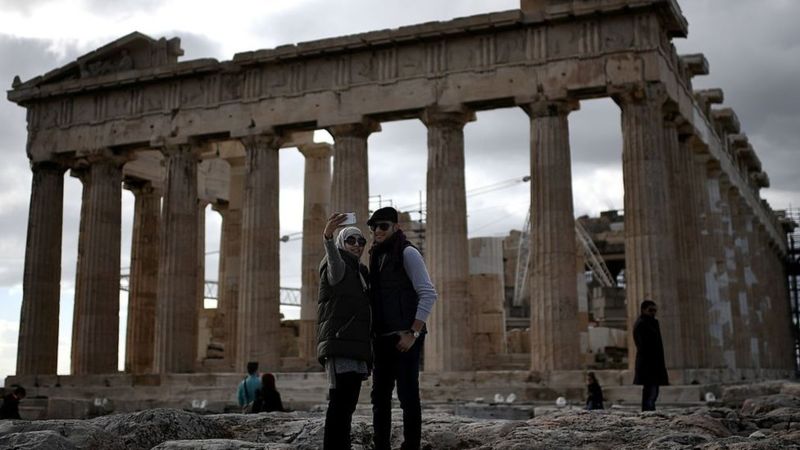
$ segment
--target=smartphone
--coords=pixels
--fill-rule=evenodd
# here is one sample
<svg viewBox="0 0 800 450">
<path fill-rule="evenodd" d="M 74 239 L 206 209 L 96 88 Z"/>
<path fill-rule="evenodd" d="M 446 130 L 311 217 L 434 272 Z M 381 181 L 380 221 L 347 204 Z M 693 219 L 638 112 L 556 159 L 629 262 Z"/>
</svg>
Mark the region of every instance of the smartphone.
<svg viewBox="0 0 800 450">
<path fill-rule="evenodd" d="M 347 216 L 346 219 L 340 224 L 343 225 L 351 225 L 356 224 L 356 213 L 354 212 L 350 212 L 346 213 L 343 213 Z"/>
</svg>

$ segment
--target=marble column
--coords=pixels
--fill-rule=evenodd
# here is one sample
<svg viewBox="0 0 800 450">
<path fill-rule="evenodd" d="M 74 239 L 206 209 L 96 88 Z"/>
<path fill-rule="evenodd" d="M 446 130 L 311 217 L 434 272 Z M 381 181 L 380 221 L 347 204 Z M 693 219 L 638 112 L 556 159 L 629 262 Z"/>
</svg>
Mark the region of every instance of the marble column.
<svg viewBox="0 0 800 450">
<path fill-rule="evenodd" d="M 80 227 L 85 239 L 80 250 L 78 271 L 76 275 L 75 316 L 74 324 L 76 328 L 72 345 L 71 374 L 76 375 L 118 372 L 119 308 L 119 293 L 121 217 L 122 160 L 106 154 L 90 162 L 87 181 L 84 185 L 86 205 L 82 205 L 82 219 L 86 221 Z"/>
<path fill-rule="evenodd" d="M 369 191 L 368 148 L 367 141 L 370 134 L 380 130 L 380 125 L 376 122 L 365 120 L 359 123 L 327 127 L 334 140 L 333 172 L 331 186 L 331 212 L 355 212 L 357 219 L 356 225 L 366 233 L 366 222 L 369 217 Z"/>
<path fill-rule="evenodd" d="M 128 308 L 126 335 L 125 372 L 136 374 L 154 373 L 155 331 L 159 259 L 161 199 L 160 193 L 153 187 L 151 182 L 140 180 L 128 180 L 124 186 L 131 191 L 135 197 L 132 235 Z"/>
<path fill-rule="evenodd" d="M 259 362 L 261 371 L 280 371 L 280 320 L 279 193 L 279 151 L 282 141 L 281 136 L 269 134 L 241 138 L 246 150 L 245 181 L 242 214 L 242 232 L 241 263 L 238 321 L 238 354 L 241 358 L 237 366 L 243 367 L 249 361 Z"/>
<path fill-rule="evenodd" d="M 158 287 L 155 369 L 159 373 L 188 373 L 194 371 L 197 357 L 198 312 L 197 289 L 198 231 L 197 158 L 193 144 L 169 145 L 162 149 L 166 165 L 166 174 L 162 212 L 160 257 Z"/>
<path fill-rule="evenodd" d="M 659 319 L 665 351 L 665 358 L 668 369 L 685 367 L 682 352 L 679 307 L 677 303 L 675 260 L 675 246 L 671 221 L 663 219 L 670 209 L 668 166 L 663 143 L 663 107 L 667 96 L 662 85 L 648 85 L 635 92 L 629 92 L 617 98 L 622 109 L 624 201 L 626 280 L 626 295 L 629 331 L 640 314 L 640 303 L 646 299 L 655 301 L 659 307 Z M 629 364 L 632 368 L 635 361 L 635 351 L 629 351 Z M 628 333 L 629 349 L 635 350 L 632 333 Z"/>
<path fill-rule="evenodd" d="M 692 281 L 694 276 L 691 257 L 691 223 L 693 219 L 687 179 L 688 174 L 684 172 L 683 161 L 691 156 L 686 147 L 681 144 L 677 127 L 683 120 L 673 112 L 665 115 L 663 143 L 667 161 L 669 186 L 669 215 L 673 232 L 676 260 L 675 268 L 677 283 L 676 287 L 677 295 L 676 299 L 677 313 L 680 318 L 680 330 L 683 347 L 680 351 L 683 355 L 683 367 L 698 367 L 699 356 L 697 334 L 699 326 L 697 314 L 693 309 L 694 294 Z"/>
<path fill-rule="evenodd" d="M 428 129 L 428 139 L 426 260 L 431 278 L 438 294 L 438 299 L 427 322 L 428 335 L 426 335 L 424 360 L 425 370 L 434 372 L 472 370 L 470 309 L 467 289 L 469 277 L 469 261 L 467 236 L 464 145 L 463 127 L 469 121 L 474 119 L 474 113 L 467 111 L 446 112 L 430 109 L 423 114 L 422 119 Z"/>
<path fill-rule="evenodd" d="M 742 208 L 742 201 L 737 188 L 730 188 L 728 192 L 728 201 L 731 224 L 731 251 L 734 264 L 732 268 L 735 272 L 735 289 L 731 298 L 734 323 L 734 340 L 737 365 L 740 368 L 753 368 L 750 341 L 750 317 L 748 280 L 745 265 L 749 263 L 749 252 L 744 212 Z"/>
<path fill-rule="evenodd" d="M 679 162 L 683 179 L 678 180 L 679 184 L 683 185 L 682 191 L 685 210 L 682 212 L 684 235 L 686 242 L 686 260 L 689 278 L 689 312 L 693 317 L 693 330 L 690 334 L 692 339 L 688 342 L 684 342 L 684 346 L 689 345 L 695 347 L 695 356 L 694 367 L 703 368 L 708 366 L 708 329 L 707 306 L 705 284 L 705 256 L 702 249 L 704 220 L 705 214 L 701 197 L 704 191 L 703 177 L 697 173 L 695 159 L 700 146 L 705 145 L 694 135 L 682 135 L 679 140 L 680 152 Z"/>
<path fill-rule="evenodd" d="M 30 167 L 33 173 L 30 199 L 23 281 L 23 291 L 18 340 L 16 375 L 57 374 L 59 316 L 63 211 L 63 191 L 65 166 L 52 162 L 33 162 Z"/>
<path fill-rule="evenodd" d="M 715 361 L 717 368 L 735 368 L 736 364 L 733 337 L 734 330 L 733 315 L 731 308 L 731 276 L 728 271 L 726 249 L 728 242 L 727 223 L 725 219 L 725 205 L 722 198 L 725 184 L 724 176 L 717 165 L 711 163 L 707 164 L 706 190 L 708 209 L 708 240 L 707 253 L 712 259 L 712 264 L 707 275 L 707 284 L 711 285 L 711 300 L 708 308 L 709 313 L 710 329 L 714 350 L 720 354 L 721 358 Z"/>
<path fill-rule="evenodd" d="M 303 226 L 301 285 L 301 302 L 299 338 L 299 356 L 309 367 L 317 365 L 316 341 L 317 301 L 319 286 L 319 264 L 324 255 L 321 236 L 329 215 L 331 191 L 331 145 L 322 143 L 299 146 L 299 150 L 305 158 Z"/>
<path fill-rule="evenodd" d="M 698 271 L 703 278 L 703 302 L 699 306 L 703 311 L 704 340 L 698 344 L 703 346 L 704 363 L 702 367 L 711 368 L 720 368 L 724 366 L 723 357 L 723 335 L 719 318 L 720 286 L 717 271 L 717 259 L 718 247 L 714 238 L 713 225 L 714 221 L 709 196 L 709 188 L 708 155 L 701 146 L 696 146 L 691 165 L 694 196 L 698 208 L 697 221 L 697 230 L 699 234 L 698 259 Z"/>
<path fill-rule="evenodd" d="M 78 293 L 83 293 L 82 278 L 76 275 L 81 272 L 82 262 L 82 256 L 85 252 L 85 248 L 88 237 L 85 231 L 87 221 L 86 217 L 89 209 L 89 174 L 88 166 L 82 163 L 70 170 L 70 176 L 76 178 L 81 182 L 82 188 L 82 194 L 79 221 L 79 230 L 77 247 L 76 266 L 75 272 L 76 274 L 73 307 L 73 314 L 71 338 L 71 371 L 81 357 L 77 352 L 74 344 L 77 340 L 78 333 L 82 328 L 81 321 L 83 314 L 81 309 L 82 304 L 77 301 Z"/>
<path fill-rule="evenodd" d="M 532 103 L 525 108 L 531 120 L 530 144 L 531 190 L 531 221 L 530 250 L 532 257 L 532 273 L 529 280 L 531 299 L 531 370 L 542 371 L 579 369 L 581 365 L 578 316 L 578 291 L 576 281 L 576 246 L 571 173 L 568 114 L 579 107 L 577 102 L 543 102 Z"/>
<path fill-rule="evenodd" d="M 205 304 L 205 236 L 206 220 L 205 213 L 209 202 L 198 198 L 197 205 L 197 258 L 196 263 L 197 267 L 196 271 L 197 317 L 198 327 L 197 338 L 197 359 L 198 363 L 202 363 L 208 356 L 208 345 L 213 337 L 212 325 L 214 320 L 210 317 L 206 317 Z M 209 336 L 209 340 L 204 338 Z"/>
<path fill-rule="evenodd" d="M 220 205 L 217 209 L 222 216 L 220 262 L 219 307 L 223 314 L 225 347 L 224 356 L 226 367 L 234 371 L 243 370 L 237 364 L 237 357 L 239 294 L 242 242 L 242 200 L 244 184 L 244 158 L 227 159 L 230 165 L 229 192 L 229 201 L 224 207 Z"/>
</svg>

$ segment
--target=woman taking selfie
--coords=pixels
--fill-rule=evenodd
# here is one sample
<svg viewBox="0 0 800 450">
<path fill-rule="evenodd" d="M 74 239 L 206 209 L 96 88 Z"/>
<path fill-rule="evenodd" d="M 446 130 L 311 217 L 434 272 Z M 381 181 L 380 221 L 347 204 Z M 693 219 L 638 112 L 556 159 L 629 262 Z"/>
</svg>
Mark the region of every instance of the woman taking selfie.
<svg viewBox="0 0 800 450">
<path fill-rule="evenodd" d="M 350 449 L 351 418 L 357 403 L 362 383 L 368 376 L 372 365 L 371 328 L 371 314 L 367 283 L 368 277 L 367 268 L 359 262 L 367 241 L 357 227 L 350 226 L 342 229 L 334 239 L 334 232 L 347 218 L 346 214 L 334 213 L 329 219 L 323 232 L 326 255 L 320 265 L 320 285 L 318 311 L 318 341 L 317 352 L 319 361 L 325 366 L 329 381 L 329 401 L 325 424 L 323 449 Z"/>
</svg>

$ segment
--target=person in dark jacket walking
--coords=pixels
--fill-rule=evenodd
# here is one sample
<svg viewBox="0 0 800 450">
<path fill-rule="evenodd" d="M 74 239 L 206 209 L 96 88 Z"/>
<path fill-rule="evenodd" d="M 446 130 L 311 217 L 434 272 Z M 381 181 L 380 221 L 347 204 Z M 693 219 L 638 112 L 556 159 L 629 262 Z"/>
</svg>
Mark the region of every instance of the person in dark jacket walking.
<svg viewBox="0 0 800 450">
<path fill-rule="evenodd" d="M 373 310 L 375 317 L 375 363 L 372 392 L 374 438 L 375 450 L 385 450 L 390 449 L 392 393 L 396 382 L 398 397 L 403 414 L 403 443 L 401 448 L 405 450 L 416 450 L 420 448 L 421 438 L 421 408 L 419 392 L 419 377 L 420 359 L 426 331 L 425 322 L 436 300 L 436 292 L 428 274 L 422 255 L 406 238 L 402 230 L 398 226 L 398 213 L 394 208 L 386 207 L 375 211 L 367 223 L 374 235 L 374 243 L 370 251 L 370 281 Z"/>
<path fill-rule="evenodd" d="M 372 365 L 372 347 L 371 336 L 372 316 L 368 291 L 368 269 L 359 261 L 367 242 L 358 227 L 348 227 L 341 229 L 334 243 L 332 234 L 348 216 L 335 212 L 329 219 L 323 232 L 326 255 L 320 265 L 320 285 L 318 311 L 318 360 L 325 366 L 329 382 L 329 401 L 325 423 L 323 449 L 351 449 L 350 436 L 352 415 L 355 410 L 363 380 L 367 379 Z"/>
<path fill-rule="evenodd" d="M 280 395 L 276 388 L 275 378 L 273 374 L 269 373 L 264 373 L 261 377 L 261 386 L 256 390 L 252 410 L 253 413 L 278 411 L 279 412 L 285 412 Z"/>
<path fill-rule="evenodd" d="M 643 386 L 642 395 L 642 411 L 654 411 L 659 392 L 659 386 L 667 385 L 669 384 L 665 361 L 663 344 L 659 324 L 655 317 L 657 310 L 656 303 L 650 300 L 644 300 L 640 306 L 640 316 L 635 323 L 633 330 L 633 335 L 636 348 L 635 371 L 634 384 Z"/>
<path fill-rule="evenodd" d="M 595 372 L 588 372 L 586 377 L 588 394 L 585 410 L 600 410 L 604 409 L 603 400 L 603 395 L 602 390 L 594 373 Z"/>
<path fill-rule="evenodd" d="M 22 418 L 19 413 L 19 402 L 26 397 L 26 390 L 21 386 L 16 384 L 11 386 L 10 392 L 3 396 L 3 402 L 0 406 L 0 419 L 14 419 L 18 420 Z"/>
</svg>

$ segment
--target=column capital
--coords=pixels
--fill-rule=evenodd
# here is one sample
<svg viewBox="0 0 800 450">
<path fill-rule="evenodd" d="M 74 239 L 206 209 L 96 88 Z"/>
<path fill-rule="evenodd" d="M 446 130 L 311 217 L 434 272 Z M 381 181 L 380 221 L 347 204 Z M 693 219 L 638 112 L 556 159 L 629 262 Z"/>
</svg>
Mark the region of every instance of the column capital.
<svg viewBox="0 0 800 450">
<path fill-rule="evenodd" d="M 433 105 L 425 109 L 420 116 L 420 120 L 428 127 L 435 125 L 442 126 L 448 126 L 461 129 L 467 123 L 476 120 L 475 112 L 472 110 L 463 106 L 455 108 L 445 108 L 437 105 Z"/>
<path fill-rule="evenodd" d="M 160 195 L 159 190 L 153 185 L 152 181 L 148 180 L 130 177 L 126 177 L 123 181 L 123 188 L 128 190 L 132 192 L 135 197 L 142 195 L 155 194 Z"/>
<path fill-rule="evenodd" d="M 218 213 L 223 216 L 229 211 L 230 207 L 230 201 L 219 199 L 211 203 L 211 208 Z"/>
<path fill-rule="evenodd" d="M 579 101 L 568 99 L 562 100 L 538 100 L 521 105 L 520 106 L 532 119 L 535 118 L 559 116 L 566 116 L 573 111 L 579 110 L 580 106 Z"/>
<path fill-rule="evenodd" d="M 245 148 L 245 152 L 249 152 L 266 149 L 277 150 L 281 147 L 285 140 L 284 134 L 268 132 L 238 137 L 240 141 Z"/>
<path fill-rule="evenodd" d="M 32 172 L 52 172 L 64 174 L 70 165 L 64 163 L 64 162 L 52 160 L 43 160 L 41 161 L 30 161 L 30 168 Z"/>
<path fill-rule="evenodd" d="M 88 167 L 99 164 L 109 164 L 117 167 L 121 167 L 133 158 L 133 151 L 116 151 L 109 148 L 97 148 L 81 150 L 76 153 L 77 157 L 70 166 L 75 167 L 84 166 Z"/>
<path fill-rule="evenodd" d="M 333 151 L 333 146 L 328 143 L 313 143 L 300 145 L 298 147 L 299 152 L 307 159 L 321 159 L 328 158 L 332 155 Z"/>
<path fill-rule="evenodd" d="M 199 156 L 202 150 L 202 146 L 195 143 L 182 143 L 180 144 L 166 144 L 156 148 L 165 158 L 173 157 L 182 154 L 189 154 L 197 160 L 199 160 Z"/>
<path fill-rule="evenodd" d="M 381 124 L 377 121 L 366 117 L 361 120 L 362 121 L 346 124 L 332 125 L 325 128 L 334 138 L 348 137 L 367 138 L 371 133 L 381 131 Z"/>
<path fill-rule="evenodd" d="M 612 88 L 612 98 L 623 107 L 628 104 L 635 104 L 648 103 L 657 104 L 662 107 L 669 97 L 665 86 L 661 83 L 647 83 L 645 84 L 638 84 Z"/>
</svg>

